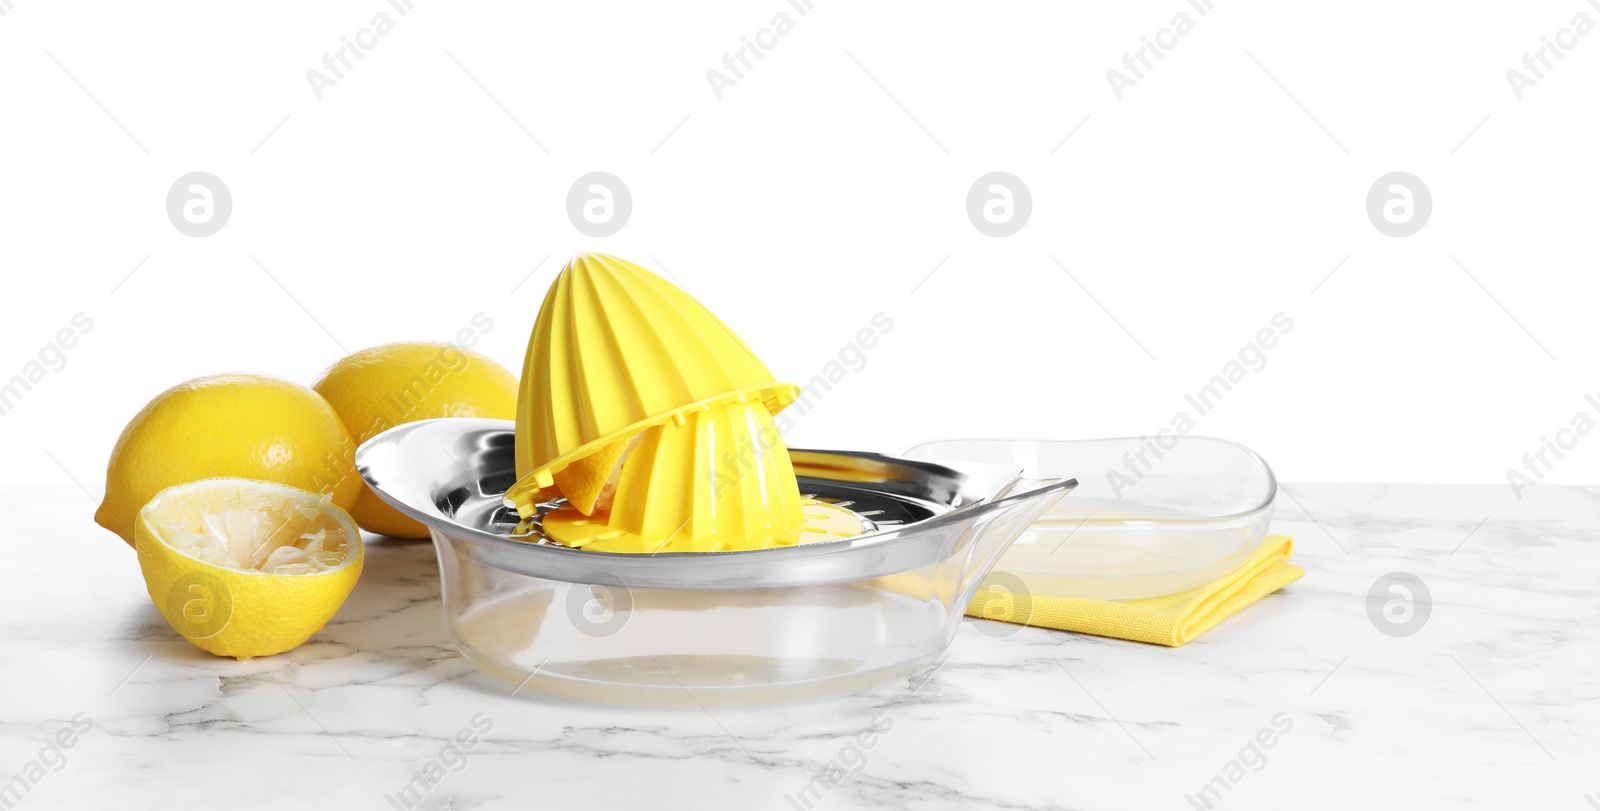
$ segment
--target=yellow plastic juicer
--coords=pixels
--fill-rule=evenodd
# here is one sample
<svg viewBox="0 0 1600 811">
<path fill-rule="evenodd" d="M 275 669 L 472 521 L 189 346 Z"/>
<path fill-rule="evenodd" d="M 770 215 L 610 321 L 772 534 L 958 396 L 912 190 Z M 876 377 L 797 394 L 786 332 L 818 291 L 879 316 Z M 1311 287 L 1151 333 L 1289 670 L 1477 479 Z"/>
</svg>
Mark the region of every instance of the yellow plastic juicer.
<svg viewBox="0 0 1600 811">
<path fill-rule="evenodd" d="M 517 481 L 505 498 L 524 520 L 537 520 L 543 535 L 565 545 L 593 551 L 635 553 L 741 551 L 861 535 L 864 523 L 846 507 L 802 497 L 788 452 L 771 417 L 796 399 L 798 387 L 777 381 L 755 354 L 720 320 L 676 286 L 637 265 L 612 256 L 584 252 L 563 268 L 541 306 L 528 348 L 520 390 L 516 428 Z M 541 515 L 537 505 L 560 496 L 568 503 Z"/>
</svg>

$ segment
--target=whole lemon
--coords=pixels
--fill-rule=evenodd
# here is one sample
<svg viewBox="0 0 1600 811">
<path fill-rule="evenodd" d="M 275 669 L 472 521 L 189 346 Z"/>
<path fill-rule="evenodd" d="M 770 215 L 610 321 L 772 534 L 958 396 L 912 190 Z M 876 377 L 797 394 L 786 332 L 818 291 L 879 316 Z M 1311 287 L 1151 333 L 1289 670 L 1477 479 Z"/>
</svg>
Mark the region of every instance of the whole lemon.
<svg viewBox="0 0 1600 811">
<path fill-rule="evenodd" d="M 329 402 L 358 445 L 389 428 L 418 420 L 450 417 L 515 418 L 519 382 L 508 370 L 483 355 L 452 344 L 427 342 L 400 342 L 372 347 L 349 355 L 328 368 L 312 387 Z M 363 485 L 350 512 L 360 527 L 372 532 L 402 538 L 427 538 L 426 527 L 389 506 Z"/>
<path fill-rule="evenodd" d="M 148 403 L 124 429 L 114 447 L 108 463 L 105 497 L 95 515 L 96 522 L 133 545 L 137 510 L 165 488 L 213 477 L 237 477 L 274 482 L 328 496 L 341 508 L 351 507 L 364 486 L 353 465 L 354 444 L 332 409 L 316 392 L 298 384 L 264 375 L 226 374 L 199 378 L 172 387 Z"/>
</svg>

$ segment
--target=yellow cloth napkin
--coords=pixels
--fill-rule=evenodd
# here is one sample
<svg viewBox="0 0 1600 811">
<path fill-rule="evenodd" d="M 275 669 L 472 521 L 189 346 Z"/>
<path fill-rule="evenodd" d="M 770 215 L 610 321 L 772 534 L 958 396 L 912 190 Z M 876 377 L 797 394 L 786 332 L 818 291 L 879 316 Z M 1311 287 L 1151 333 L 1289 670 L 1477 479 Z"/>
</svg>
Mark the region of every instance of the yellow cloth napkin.
<svg viewBox="0 0 1600 811">
<path fill-rule="evenodd" d="M 1304 569 L 1288 562 L 1294 546 L 1291 537 L 1268 535 L 1247 562 L 1217 580 L 1197 588 L 1165 596 L 1125 601 L 1106 601 L 1035 594 L 1020 600 L 996 601 L 981 590 L 966 610 L 968 616 L 1177 647 L 1187 642 L 1261 598 L 1303 577 Z"/>
</svg>

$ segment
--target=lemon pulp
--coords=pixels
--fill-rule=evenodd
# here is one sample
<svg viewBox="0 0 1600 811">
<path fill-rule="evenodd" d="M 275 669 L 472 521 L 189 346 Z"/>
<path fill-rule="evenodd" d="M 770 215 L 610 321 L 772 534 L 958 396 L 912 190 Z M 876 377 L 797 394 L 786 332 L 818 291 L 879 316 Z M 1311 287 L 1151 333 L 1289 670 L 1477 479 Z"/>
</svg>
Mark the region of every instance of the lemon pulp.
<svg viewBox="0 0 1600 811">
<path fill-rule="evenodd" d="M 274 488 L 214 484 L 206 487 L 174 488 L 144 516 L 168 547 L 219 568 L 273 575 L 311 574 L 336 568 L 348 561 L 351 538 L 346 528 L 328 508 L 332 502 L 320 503 L 276 492 Z"/>
</svg>

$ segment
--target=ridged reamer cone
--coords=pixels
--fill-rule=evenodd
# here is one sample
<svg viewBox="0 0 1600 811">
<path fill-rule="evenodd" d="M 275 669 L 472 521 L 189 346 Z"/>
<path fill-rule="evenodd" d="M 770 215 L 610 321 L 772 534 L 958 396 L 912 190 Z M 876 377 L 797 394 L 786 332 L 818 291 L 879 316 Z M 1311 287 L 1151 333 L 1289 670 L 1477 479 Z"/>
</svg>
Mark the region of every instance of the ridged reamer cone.
<svg viewBox="0 0 1600 811">
<path fill-rule="evenodd" d="M 739 551 L 800 543 L 806 522 L 796 477 L 787 451 L 767 409 L 759 402 L 735 402 L 688 414 L 682 425 L 671 422 L 647 430 L 623 467 L 613 509 L 589 519 L 570 507 L 545 514 L 543 531 L 563 543 L 597 551 L 638 553 Z"/>
<path fill-rule="evenodd" d="M 581 253 L 571 260 L 554 281 L 538 313 L 521 376 L 516 432 L 517 483 L 506 495 L 523 512 L 537 494 L 552 485 L 554 472 L 612 442 L 628 439 L 644 429 L 728 402 L 759 400 L 771 415 L 790 404 L 799 395 L 796 385 L 777 382 L 765 365 L 721 320 L 676 286 L 631 262 L 603 254 Z"/>
</svg>

